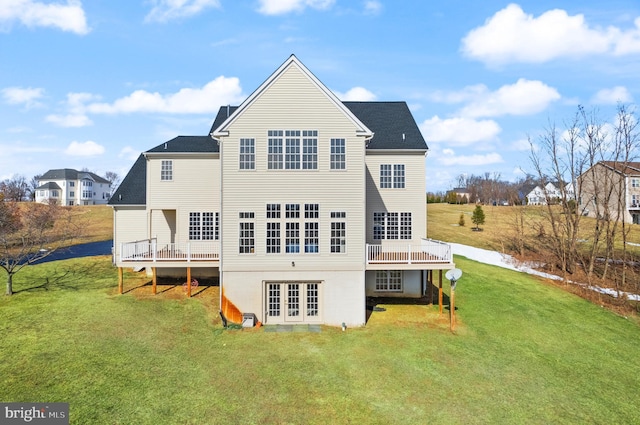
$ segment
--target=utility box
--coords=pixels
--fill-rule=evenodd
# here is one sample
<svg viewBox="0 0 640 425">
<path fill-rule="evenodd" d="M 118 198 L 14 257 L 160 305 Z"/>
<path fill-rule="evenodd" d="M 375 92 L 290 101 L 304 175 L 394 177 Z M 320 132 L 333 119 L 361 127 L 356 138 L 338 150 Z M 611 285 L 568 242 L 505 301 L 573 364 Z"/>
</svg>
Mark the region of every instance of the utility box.
<svg viewBox="0 0 640 425">
<path fill-rule="evenodd" d="M 254 313 L 243 313 L 243 319 L 242 326 L 245 327 L 254 327 L 256 322 L 256 317 Z"/>
</svg>

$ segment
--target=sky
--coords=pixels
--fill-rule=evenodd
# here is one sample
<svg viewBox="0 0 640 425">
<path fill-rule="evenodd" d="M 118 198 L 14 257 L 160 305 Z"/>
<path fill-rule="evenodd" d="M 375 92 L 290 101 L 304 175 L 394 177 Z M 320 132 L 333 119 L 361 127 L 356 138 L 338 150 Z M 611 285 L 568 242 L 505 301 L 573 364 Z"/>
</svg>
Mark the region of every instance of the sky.
<svg viewBox="0 0 640 425">
<path fill-rule="evenodd" d="M 490 173 L 511 182 L 532 171 L 530 153 L 551 126 L 562 127 L 573 118 L 580 106 L 597 114 L 603 122 L 613 121 L 619 103 L 633 108 L 640 97 L 640 3 L 636 0 L 527 1 L 465 0 L 431 1 L 381 0 L 0 0 L 0 180 L 22 176 L 28 178 L 59 168 L 87 169 L 103 176 L 109 170 L 124 177 L 139 154 L 179 135 L 206 135 L 220 106 L 240 104 L 293 53 L 341 100 L 406 101 L 430 149 L 425 160 L 428 192 L 445 191 L 457 186 L 457 176 Z"/>
</svg>

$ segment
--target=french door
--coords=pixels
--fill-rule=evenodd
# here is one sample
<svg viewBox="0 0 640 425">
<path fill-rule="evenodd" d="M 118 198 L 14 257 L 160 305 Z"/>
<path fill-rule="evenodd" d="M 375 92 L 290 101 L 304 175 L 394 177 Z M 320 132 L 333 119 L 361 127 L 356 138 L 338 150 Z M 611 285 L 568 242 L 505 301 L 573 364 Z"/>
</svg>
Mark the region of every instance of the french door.
<svg viewBox="0 0 640 425">
<path fill-rule="evenodd" d="M 321 321 L 320 288 L 320 283 L 316 282 L 270 282 L 266 284 L 266 296 L 265 323 L 316 323 Z"/>
</svg>

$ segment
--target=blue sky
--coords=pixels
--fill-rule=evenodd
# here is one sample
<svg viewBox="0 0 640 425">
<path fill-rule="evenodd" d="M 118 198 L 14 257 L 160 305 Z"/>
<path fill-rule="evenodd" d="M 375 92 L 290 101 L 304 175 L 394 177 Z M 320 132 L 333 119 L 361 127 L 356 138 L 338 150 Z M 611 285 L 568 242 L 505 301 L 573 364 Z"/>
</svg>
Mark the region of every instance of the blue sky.
<svg viewBox="0 0 640 425">
<path fill-rule="evenodd" d="M 574 115 L 579 104 L 596 111 L 603 121 L 612 120 L 618 101 L 633 106 L 640 97 L 640 3 L 636 0 L 533 1 L 451 0 L 444 2 L 392 0 L 1 0 L 0 5 L 0 180 L 20 175 L 28 178 L 54 168 L 86 168 L 99 174 L 114 170 L 123 177 L 140 153 L 178 135 L 205 135 L 220 105 L 238 105 L 293 53 L 342 100 L 407 101 L 430 148 L 426 161 L 428 192 L 451 189 L 458 174 L 499 173 L 504 180 L 513 180 L 530 170 L 528 137 L 535 141 L 552 122 L 560 127 Z"/>
</svg>

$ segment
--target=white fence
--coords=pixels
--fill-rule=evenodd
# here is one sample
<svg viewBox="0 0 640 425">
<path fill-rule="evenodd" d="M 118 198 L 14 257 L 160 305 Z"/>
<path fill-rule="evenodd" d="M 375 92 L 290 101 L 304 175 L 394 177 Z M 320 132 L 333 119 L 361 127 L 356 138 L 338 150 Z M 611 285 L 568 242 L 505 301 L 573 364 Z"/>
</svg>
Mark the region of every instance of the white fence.
<svg viewBox="0 0 640 425">
<path fill-rule="evenodd" d="M 422 239 L 420 244 L 387 243 L 378 245 L 367 244 L 367 262 L 371 264 L 419 264 L 442 263 L 452 263 L 452 253 L 450 244 L 430 239 Z"/>
<path fill-rule="evenodd" d="M 219 261 L 220 253 L 220 245 L 219 241 L 193 241 L 185 243 L 157 244 L 156 239 L 146 240 L 120 244 L 120 261 L 146 261 L 183 261 L 187 262 L 196 261 Z"/>
</svg>

